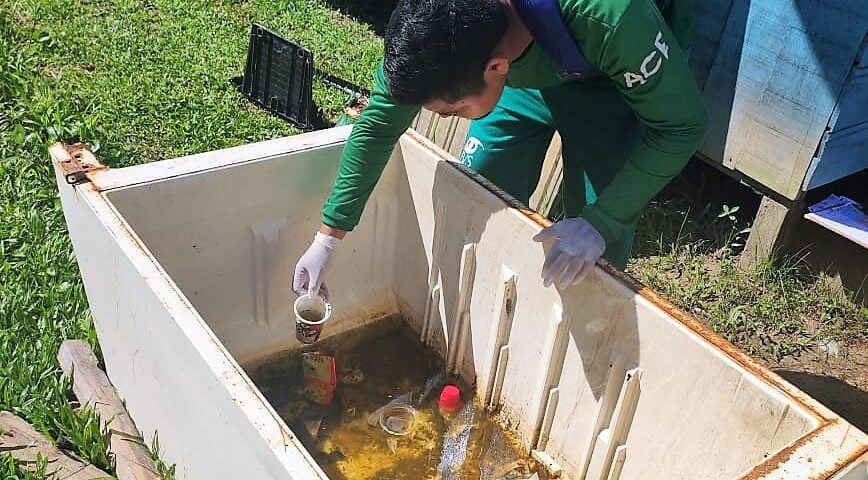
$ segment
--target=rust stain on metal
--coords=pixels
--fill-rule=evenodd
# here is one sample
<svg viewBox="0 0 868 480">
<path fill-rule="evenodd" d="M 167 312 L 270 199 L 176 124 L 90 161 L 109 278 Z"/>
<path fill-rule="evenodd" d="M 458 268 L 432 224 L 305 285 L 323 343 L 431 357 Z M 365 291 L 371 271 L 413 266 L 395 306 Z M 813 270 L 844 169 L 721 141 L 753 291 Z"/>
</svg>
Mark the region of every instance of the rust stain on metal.
<svg viewBox="0 0 868 480">
<path fill-rule="evenodd" d="M 111 211 L 117 223 L 117 232 L 124 236 L 130 246 L 135 249 L 137 253 L 145 257 L 159 269 L 161 268 L 155 258 L 152 258 L 152 256 L 138 237 L 131 229 L 129 225 L 120 213 L 116 210 L 114 206 L 98 188 L 92 184 L 86 185 L 96 193 L 100 195 L 100 197 L 106 204 Z M 142 274 L 146 280 L 150 281 L 150 276 Z M 167 278 L 165 275 L 163 278 Z"/>
<path fill-rule="evenodd" d="M 828 429 L 831 429 L 843 423 L 840 419 L 836 419 L 829 422 L 798 439 L 790 445 L 755 467 L 749 472 L 742 476 L 739 480 L 758 480 L 763 478 L 772 473 L 782 464 L 789 460 L 792 455 Z M 855 450 L 845 457 L 839 458 L 833 466 L 814 476 L 806 477 L 805 480 L 822 480 L 827 479 L 853 462 L 868 451 L 868 445 L 864 445 L 860 448 Z"/>
<path fill-rule="evenodd" d="M 849 466 L 858 461 L 868 453 L 868 445 L 864 445 L 860 450 L 854 452 L 850 455 L 836 463 L 833 468 L 823 473 L 828 476 L 823 478 L 828 478 L 839 473 Z M 861 459 L 864 461 L 868 461 L 868 459 Z"/>
<path fill-rule="evenodd" d="M 70 145 L 65 145 L 59 142 L 52 145 L 49 150 L 53 160 L 64 176 L 68 184 L 75 185 L 89 181 L 89 174 L 96 171 L 109 169 L 105 165 L 101 164 L 86 145 L 82 143 L 77 143 Z"/>
<path fill-rule="evenodd" d="M 824 479 L 832 476 L 842 471 L 843 469 L 860 460 L 861 456 L 868 454 L 868 445 L 864 445 L 860 450 L 854 452 L 850 455 L 838 461 L 831 469 L 824 472 Z"/>
<path fill-rule="evenodd" d="M 816 429 L 801 437 L 765 461 L 755 466 L 752 470 L 741 477 L 740 480 L 754 480 L 759 479 L 771 473 L 792 456 L 796 451 L 835 423 L 831 422 Z"/>
</svg>

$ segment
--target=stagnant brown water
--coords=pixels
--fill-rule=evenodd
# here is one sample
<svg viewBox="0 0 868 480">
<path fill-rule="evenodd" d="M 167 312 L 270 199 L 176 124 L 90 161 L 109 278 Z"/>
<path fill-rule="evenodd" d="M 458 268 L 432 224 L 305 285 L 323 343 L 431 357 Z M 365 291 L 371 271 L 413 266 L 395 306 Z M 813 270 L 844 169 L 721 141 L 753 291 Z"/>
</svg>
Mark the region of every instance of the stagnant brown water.
<svg viewBox="0 0 868 480">
<path fill-rule="evenodd" d="M 299 437 L 332 480 L 411 479 L 439 478 L 456 480 L 514 478 L 525 478 L 531 463 L 522 452 L 519 445 L 484 410 L 473 403 L 474 391 L 457 378 L 444 376 L 442 360 L 435 352 L 420 343 L 416 334 L 399 318 L 389 318 L 361 329 L 325 339 L 311 347 L 320 353 L 335 356 L 338 382 L 331 405 L 321 406 L 310 401 L 304 393 L 301 352 L 285 352 L 248 369 L 248 373 L 276 410 Z M 399 437 L 385 432 L 371 414 L 397 397 L 407 394 L 403 399 L 417 410 L 415 426 L 409 434 Z M 441 386 L 448 383 L 459 385 L 465 406 L 453 414 L 442 414 L 436 403 Z"/>
</svg>

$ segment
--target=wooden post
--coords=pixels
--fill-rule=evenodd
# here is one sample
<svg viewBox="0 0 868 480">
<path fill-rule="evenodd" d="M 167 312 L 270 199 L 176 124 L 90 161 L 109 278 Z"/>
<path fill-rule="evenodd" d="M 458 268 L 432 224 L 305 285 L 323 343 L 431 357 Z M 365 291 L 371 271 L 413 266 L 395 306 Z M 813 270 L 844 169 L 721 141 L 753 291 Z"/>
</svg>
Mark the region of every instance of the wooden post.
<svg viewBox="0 0 868 480">
<path fill-rule="evenodd" d="M 555 133 L 547 151 L 543 164 L 539 181 L 534 191 L 529 200 L 529 207 L 541 215 L 546 217 L 550 216 L 555 201 L 562 186 L 563 172 L 562 142 L 559 134 Z"/>
<path fill-rule="evenodd" d="M 67 340 L 62 343 L 58 355 L 58 359 L 63 370 L 72 380 L 74 392 L 81 403 L 96 408 L 104 427 L 109 431 L 109 447 L 115 458 L 117 476 L 119 480 L 157 480 L 161 478 L 147 448 L 136 427 L 104 372 L 98 368 L 97 360 L 86 342 L 79 340 Z"/>
<path fill-rule="evenodd" d="M 109 474 L 78 458 L 73 455 L 61 451 L 27 422 L 9 412 L 0 412 L 0 452 L 9 452 L 20 469 L 30 472 L 36 472 L 39 458 L 43 459 L 47 462 L 46 477 L 58 480 L 84 480 L 107 479 L 113 478 Z"/>
<path fill-rule="evenodd" d="M 791 206 L 784 205 L 768 196 L 763 196 L 750 233 L 744 249 L 739 258 L 739 265 L 744 268 L 751 268 L 771 258 L 775 251 L 786 247 L 789 243 L 800 218 L 803 207 L 802 201 L 798 200 Z"/>
</svg>

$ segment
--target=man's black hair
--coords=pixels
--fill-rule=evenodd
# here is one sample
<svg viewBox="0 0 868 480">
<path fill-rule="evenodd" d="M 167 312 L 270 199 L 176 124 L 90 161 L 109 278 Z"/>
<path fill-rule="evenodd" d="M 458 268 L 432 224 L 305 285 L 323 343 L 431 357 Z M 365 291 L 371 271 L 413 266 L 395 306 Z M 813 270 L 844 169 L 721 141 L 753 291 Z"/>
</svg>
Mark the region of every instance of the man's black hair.
<svg viewBox="0 0 868 480">
<path fill-rule="evenodd" d="M 409 104 L 422 104 L 435 98 L 452 102 L 467 96 L 480 94 L 484 87 L 483 71 L 497 43 L 503 38 L 507 28 L 507 7 L 496 0 L 400 0 L 392 14 L 386 31 L 384 63 L 385 74 L 392 97 L 400 103 Z"/>
</svg>

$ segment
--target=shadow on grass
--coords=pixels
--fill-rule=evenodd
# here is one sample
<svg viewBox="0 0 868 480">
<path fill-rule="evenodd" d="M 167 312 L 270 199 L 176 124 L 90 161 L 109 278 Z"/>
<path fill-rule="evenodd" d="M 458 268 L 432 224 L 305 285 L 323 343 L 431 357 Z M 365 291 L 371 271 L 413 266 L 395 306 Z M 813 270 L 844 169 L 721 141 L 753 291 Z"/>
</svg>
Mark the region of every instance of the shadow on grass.
<svg viewBox="0 0 868 480">
<path fill-rule="evenodd" d="M 708 254 L 727 249 L 732 256 L 739 253 L 747 237 L 747 228 L 756 212 L 760 198 L 752 190 L 698 159 L 693 159 L 683 172 L 661 191 L 649 204 L 638 224 L 632 257 L 640 258 L 670 253 L 689 244 L 695 254 Z"/>
<path fill-rule="evenodd" d="M 678 176 L 651 201 L 639 222 L 632 257 L 636 260 L 687 252 L 693 255 L 712 255 L 712 259 L 739 255 L 749 234 L 749 229 L 756 216 L 761 196 L 750 187 L 740 183 L 699 159 L 693 159 L 684 171 Z M 813 283 L 819 274 L 832 279 L 835 289 L 846 296 L 855 295 L 856 301 L 868 306 L 868 275 L 864 267 L 865 250 L 856 244 L 808 221 L 800 220 L 791 242 L 786 248 L 775 252 L 774 266 L 788 271 L 804 282 Z M 868 170 L 808 193 L 807 203 L 811 204 L 833 193 L 847 196 L 863 204 L 868 204 L 868 171 Z"/>
<path fill-rule="evenodd" d="M 802 220 L 794 232 L 789 251 L 806 251 L 806 260 L 815 270 L 822 271 L 847 292 L 853 292 L 862 305 L 868 306 L 868 267 L 868 251 L 856 243 L 810 221 Z M 805 199 L 807 205 L 811 205 L 833 194 L 845 196 L 864 206 L 868 206 L 868 168 L 858 173 L 808 192 Z"/>
<path fill-rule="evenodd" d="M 863 431 L 868 431 L 868 411 L 865 407 L 868 403 L 868 393 L 837 378 L 790 370 L 775 370 L 776 373 L 843 417 L 849 422 Z"/>
<path fill-rule="evenodd" d="M 390 17 L 391 13 L 397 4 L 397 0 L 374 0 L 370 1 L 356 0 L 326 0 L 325 3 L 344 14 L 354 18 L 369 25 L 373 31 L 380 36 L 384 36 L 386 26 Z"/>
</svg>

